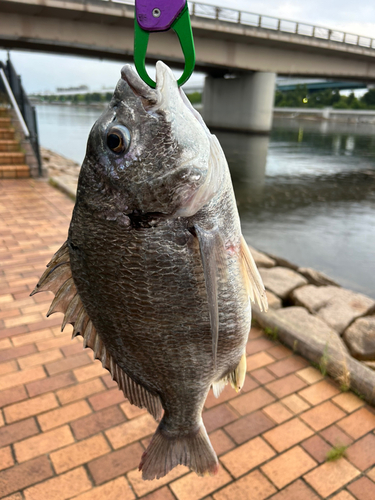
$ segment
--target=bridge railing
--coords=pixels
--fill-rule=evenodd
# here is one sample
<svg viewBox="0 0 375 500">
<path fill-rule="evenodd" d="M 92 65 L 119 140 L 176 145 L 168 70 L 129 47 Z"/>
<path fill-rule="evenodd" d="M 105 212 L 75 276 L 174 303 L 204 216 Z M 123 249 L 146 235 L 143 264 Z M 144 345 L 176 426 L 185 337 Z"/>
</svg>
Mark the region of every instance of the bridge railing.
<svg viewBox="0 0 375 500">
<path fill-rule="evenodd" d="M 375 38 L 349 33 L 339 30 L 313 25 L 307 23 L 277 18 L 272 16 L 264 15 L 206 4 L 198 2 L 188 1 L 189 11 L 192 16 L 220 21 L 228 22 L 245 26 L 252 26 L 265 29 L 309 37 L 319 39 L 328 40 L 340 43 L 368 48 L 375 49 Z M 108 2 L 119 3 L 129 5 L 134 5 L 134 0 L 103 0 Z"/>
<path fill-rule="evenodd" d="M 188 1 L 189 9 L 191 15 L 199 18 L 203 18 L 231 23 L 246 26 L 252 26 L 269 30 L 299 35 L 317 39 L 328 40 L 340 43 L 368 48 L 375 49 L 375 38 L 349 33 L 339 30 L 313 25 L 307 23 L 277 18 L 272 16 L 264 15 L 206 4 L 198 2 Z M 130 0 L 103 0 L 106 1 L 130 5 L 134 5 L 134 1 Z"/>
<path fill-rule="evenodd" d="M 248 26 L 252 26 L 270 30 L 294 34 L 341 43 L 369 48 L 375 48 L 375 40 L 370 37 L 348 33 L 339 30 L 327 28 L 289 20 L 281 19 L 275 17 L 227 8 L 217 7 L 212 5 L 195 2 L 188 2 L 190 13 L 193 16 L 238 24 Z"/>
</svg>

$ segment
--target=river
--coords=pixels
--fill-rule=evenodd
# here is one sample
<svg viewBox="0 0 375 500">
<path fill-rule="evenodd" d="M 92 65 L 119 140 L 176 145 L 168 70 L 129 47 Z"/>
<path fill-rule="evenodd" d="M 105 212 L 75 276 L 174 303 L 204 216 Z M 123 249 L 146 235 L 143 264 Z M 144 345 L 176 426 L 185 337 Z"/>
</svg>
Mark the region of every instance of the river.
<svg viewBox="0 0 375 500">
<path fill-rule="evenodd" d="M 232 175 L 245 239 L 254 247 L 282 257 L 301 266 L 314 268 L 324 272 L 343 286 L 375 297 L 375 126 L 275 118 L 270 136 L 252 136 L 247 134 L 216 132 L 226 154 Z M 80 163 L 84 157 L 87 137 L 91 127 L 100 113 L 98 109 L 51 105 L 37 106 L 40 141 L 42 145 Z"/>
</svg>

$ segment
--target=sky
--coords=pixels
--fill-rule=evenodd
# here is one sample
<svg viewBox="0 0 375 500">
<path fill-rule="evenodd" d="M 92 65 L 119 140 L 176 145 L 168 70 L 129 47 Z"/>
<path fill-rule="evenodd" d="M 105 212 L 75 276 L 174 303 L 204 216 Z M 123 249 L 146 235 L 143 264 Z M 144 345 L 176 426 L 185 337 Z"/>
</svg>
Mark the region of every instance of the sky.
<svg viewBox="0 0 375 500">
<path fill-rule="evenodd" d="M 303 22 L 375 38 L 375 2 L 370 0 L 316 0 L 308 2 L 303 0 L 258 0 L 205 0 L 204 3 L 285 19 Z M 22 51 L 11 51 L 11 58 L 18 72 L 22 77 L 24 87 L 28 93 L 47 91 L 54 91 L 58 87 L 65 87 L 87 85 L 93 91 L 103 88 L 114 88 L 120 76 L 121 62 L 117 62 L 87 58 Z M 188 82 L 192 85 L 201 84 L 205 75 L 195 73 Z M 0 60 L 5 61 L 7 52 L 0 48 Z"/>
</svg>

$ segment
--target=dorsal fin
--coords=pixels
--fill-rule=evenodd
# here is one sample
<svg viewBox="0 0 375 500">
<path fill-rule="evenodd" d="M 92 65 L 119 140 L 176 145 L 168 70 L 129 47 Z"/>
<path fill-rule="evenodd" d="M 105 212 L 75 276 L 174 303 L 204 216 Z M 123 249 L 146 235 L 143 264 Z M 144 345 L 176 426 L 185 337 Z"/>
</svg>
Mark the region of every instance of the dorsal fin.
<svg viewBox="0 0 375 500">
<path fill-rule="evenodd" d="M 137 383 L 120 368 L 106 348 L 84 308 L 73 280 L 70 265 L 69 250 L 66 241 L 51 260 L 31 295 L 48 290 L 56 294 L 47 315 L 57 312 L 64 312 L 64 318 L 62 324 L 62 331 L 68 322 L 73 325 L 73 336 L 82 335 L 84 347 L 90 347 L 94 352 L 94 357 L 102 362 L 103 367 L 108 370 L 130 403 L 142 408 L 146 408 L 156 420 L 160 420 L 162 415 L 162 406 L 159 396 L 153 394 Z"/>
</svg>

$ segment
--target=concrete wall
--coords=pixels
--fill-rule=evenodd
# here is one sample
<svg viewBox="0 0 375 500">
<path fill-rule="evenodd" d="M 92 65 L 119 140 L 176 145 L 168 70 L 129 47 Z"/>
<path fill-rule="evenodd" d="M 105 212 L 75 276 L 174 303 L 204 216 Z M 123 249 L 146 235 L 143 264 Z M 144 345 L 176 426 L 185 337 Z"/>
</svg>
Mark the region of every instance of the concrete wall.
<svg viewBox="0 0 375 500">
<path fill-rule="evenodd" d="M 375 124 L 375 110 L 353 110 L 337 109 L 329 107 L 319 109 L 311 108 L 299 108 L 280 107 L 272 109 L 275 116 L 285 116 L 288 118 L 301 118 L 306 117 L 324 120 L 328 120 L 345 123 L 364 123 Z"/>
<path fill-rule="evenodd" d="M 256 72 L 235 78 L 220 78 L 206 77 L 203 96 L 203 116 L 206 123 L 209 127 L 220 129 L 260 133 L 268 133 L 271 129 L 276 77 L 275 73 Z"/>
</svg>

